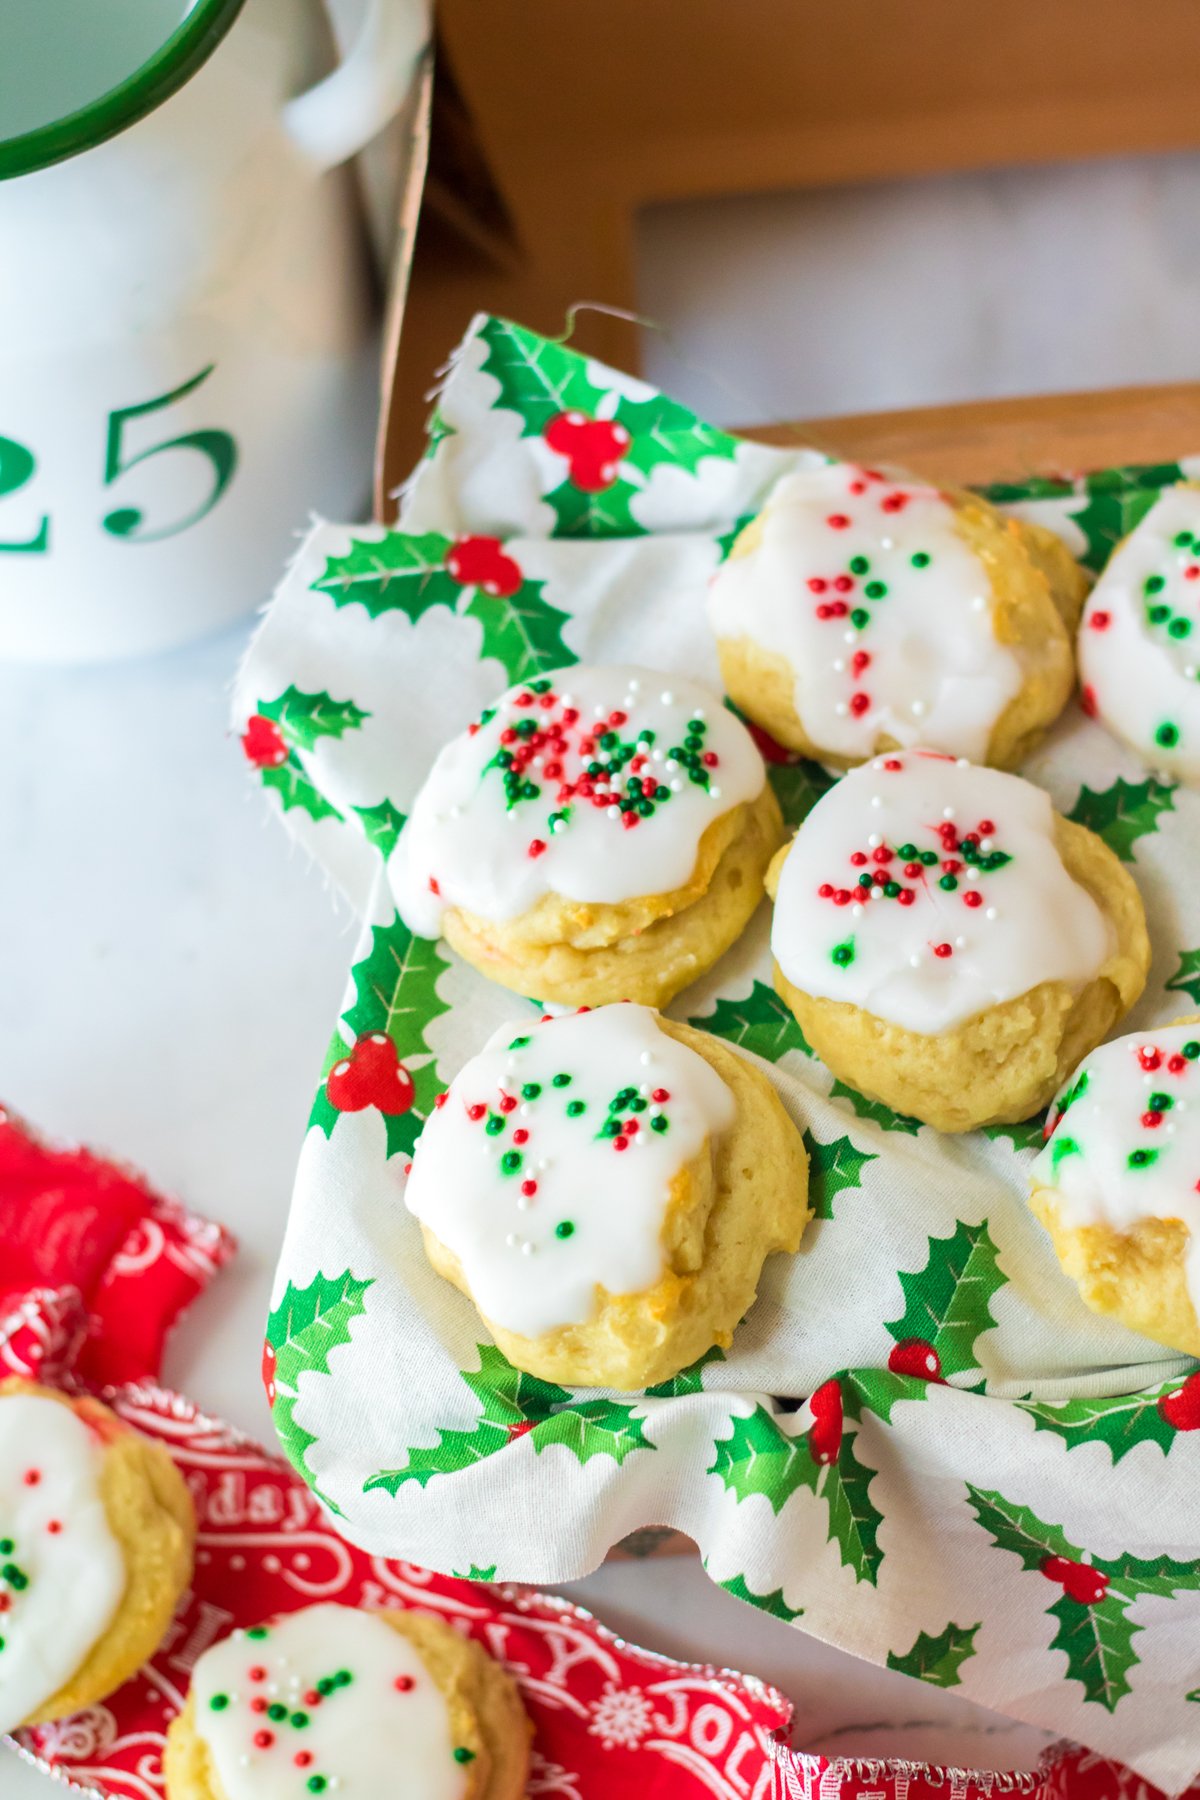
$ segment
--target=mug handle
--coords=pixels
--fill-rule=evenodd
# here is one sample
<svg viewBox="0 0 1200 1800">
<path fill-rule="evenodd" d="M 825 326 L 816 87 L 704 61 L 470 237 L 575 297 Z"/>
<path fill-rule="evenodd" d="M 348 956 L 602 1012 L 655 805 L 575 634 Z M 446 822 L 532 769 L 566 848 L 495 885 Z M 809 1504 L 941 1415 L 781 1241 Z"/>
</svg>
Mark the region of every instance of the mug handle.
<svg viewBox="0 0 1200 1800">
<path fill-rule="evenodd" d="M 369 0 L 361 27 L 340 65 L 310 89 L 287 102 L 283 110 L 283 127 L 301 152 L 317 169 L 331 169 L 361 151 L 392 119 L 406 100 L 418 62 L 431 36 L 431 0 Z"/>
</svg>

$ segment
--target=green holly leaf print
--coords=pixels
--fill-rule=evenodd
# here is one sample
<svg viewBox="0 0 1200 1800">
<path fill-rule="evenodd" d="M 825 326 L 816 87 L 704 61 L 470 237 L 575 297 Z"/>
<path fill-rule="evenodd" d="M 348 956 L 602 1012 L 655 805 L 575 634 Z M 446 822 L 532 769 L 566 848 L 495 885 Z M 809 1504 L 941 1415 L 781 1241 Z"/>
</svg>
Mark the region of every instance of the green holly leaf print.
<svg viewBox="0 0 1200 1800">
<path fill-rule="evenodd" d="M 486 1459 L 517 1439 L 531 1433 L 539 1423 L 550 1417 L 553 1408 L 567 1404 L 571 1397 L 567 1390 L 517 1370 L 494 1345 L 479 1345 L 480 1366 L 477 1371 L 464 1371 L 461 1378 L 481 1404 L 480 1416 L 472 1430 L 439 1427 L 437 1445 L 409 1447 L 403 1467 L 381 1470 L 367 1479 L 363 1492 L 382 1490 L 394 1495 L 405 1482 L 416 1481 L 423 1489 L 435 1476 L 457 1472 Z"/>
<path fill-rule="evenodd" d="M 1015 1152 L 1038 1152 L 1043 1146 L 1045 1117 L 1039 1113 L 1035 1118 L 1021 1122 L 990 1125 L 982 1127 L 984 1134 L 993 1141 L 1008 1140 Z"/>
<path fill-rule="evenodd" d="M 861 1171 L 868 1162 L 878 1160 L 877 1154 L 860 1151 L 849 1137 L 844 1136 L 824 1145 L 806 1130 L 803 1138 L 809 1153 L 809 1199 L 816 1219 L 830 1219 L 834 1218 L 833 1201 L 837 1195 L 847 1189 L 858 1189 L 861 1185 Z"/>
<path fill-rule="evenodd" d="M 364 1312 L 364 1296 L 372 1284 L 371 1280 L 356 1280 L 348 1269 L 336 1277 L 318 1276 L 303 1289 L 289 1283 L 280 1304 L 269 1314 L 265 1339 L 274 1356 L 273 1377 L 275 1390 L 272 1413 L 274 1427 L 285 1454 L 301 1476 L 315 1487 L 315 1475 L 307 1460 L 307 1453 L 316 1438 L 295 1420 L 300 1378 L 305 1373 L 329 1375 L 329 1357 L 334 1347 L 351 1342 L 351 1322 Z"/>
<path fill-rule="evenodd" d="M 1183 950 L 1180 954 L 1179 968 L 1170 980 L 1165 984 L 1168 991 L 1186 993 L 1193 1003 L 1200 1006 L 1200 950 Z"/>
<path fill-rule="evenodd" d="M 950 1621 L 940 1633 L 932 1634 L 921 1631 L 911 1649 L 902 1655 L 890 1650 L 887 1657 L 887 1667 L 943 1688 L 960 1686 L 962 1665 L 974 1654 L 974 1641 L 982 1622 L 965 1628 Z"/>
<path fill-rule="evenodd" d="M 816 1489 L 822 1467 L 811 1457 L 805 1437 L 790 1438 L 766 1408 L 759 1404 L 751 1415 L 732 1417 L 730 1437 L 715 1441 L 715 1460 L 707 1472 L 718 1475 L 726 1488 L 735 1494 L 739 1502 L 755 1494 L 767 1497 L 776 1515 L 798 1488 Z"/>
<path fill-rule="evenodd" d="M 457 434 L 456 428 L 447 422 L 436 406 L 428 418 L 426 425 L 427 441 L 423 460 L 432 460 L 439 446 L 444 440 Z"/>
<path fill-rule="evenodd" d="M 898 1272 L 906 1304 L 903 1315 L 885 1326 L 897 1343 L 915 1340 L 930 1346 L 938 1357 L 941 1374 L 946 1377 L 979 1367 L 975 1347 L 977 1337 L 996 1324 L 988 1302 L 1007 1280 L 998 1265 L 997 1252 L 984 1221 L 977 1225 L 959 1223 L 950 1238 L 929 1237 L 927 1265 L 918 1272 Z"/>
<path fill-rule="evenodd" d="M 719 999 L 711 1014 L 689 1019 L 691 1025 L 719 1036 L 772 1062 L 777 1062 L 789 1051 L 798 1051 L 811 1056 L 812 1052 L 797 1021 L 785 1003 L 768 984 L 756 980 L 749 995 L 736 1000 Z"/>
<path fill-rule="evenodd" d="M 731 1595 L 789 1624 L 804 1614 L 804 1607 L 791 1607 L 786 1601 L 781 1587 L 766 1593 L 756 1593 L 750 1589 L 743 1574 L 739 1573 L 717 1584 Z"/>
<path fill-rule="evenodd" d="M 463 589 L 445 567 L 452 540 L 439 533 L 412 534 L 390 531 L 381 539 L 352 539 L 351 549 L 345 555 L 327 557 L 325 570 L 311 585 L 314 590 L 328 594 L 338 608 L 361 603 L 372 618 L 397 609 L 415 621 L 435 605 L 455 606 Z"/>
<path fill-rule="evenodd" d="M 356 807 L 352 809 L 360 821 L 365 835 L 369 843 L 378 850 L 385 861 L 391 856 L 406 817 L 386 799 L 373 807 Z"/>
<path fill-rule="evenodd" d="M 656 1449 L 645 1437 L 643 1422 L 630 1405 L 600 1399 L 570 1404 L 534 1426 L 531 1436 L 535 1452 L 540 1454 L 552 1445 L 562 1445 L 583 1464 L 599 1455 L 609 1456 L 620 1465 L 634 1451 Z"/>
<path fill-rule="evenodd" d="M 579 659 L 564 645 L 561 633 L 569 615 L 553 607 L 542 598 L 544 582 L 525 582 L 514 594 L 492 596 L 477 588 L 463 615 L 479 622 L 483 635 L 481 655 L 498 659 L 505 669 L 509 683 L 515 684 L 574 663 Z"/>
<path fill-rule="evenodd" d="M 1190 1691 L 1185 1695 L 1185 1699 L 1190 1702 L 1196 1703 L 1200 1703 L 1200 1687 Z"/>
<path fill-rule="evenodd" d="M 871 1100 L 835 1078 L 830 1091 L 830 1098 L 848 1100 L 856 1116 L 876 1122 L 884 1131 L 896 1131 L 915 1136 L 921 1128 L 919 1120 L 893 1111 L 881 1102 Z"/>
<path fill-rule="evenodd" d="M 302 810 L 315 822 L 330 817 L 341 818 L 340 812 L 314 785 L 292 752 L 285 762 L 276 766 L 262 768 L 259 772 L 262 786 L 279 794 L 282 809 L 285 813 L 295 808 Z"/>
<path fill-rule="evenodd" d="M 587 374 L 587 361 L 579 354 L 499 317 L 488 317 L 479 333 L 488 350 L 481 369 L 499 382 L 500 394 L 496 404 L 518 414 L 522 420 L 522 436 L 539 436 L 563 412 L 574 409 L 591 415 L 606 391 L 593 385 Z"/>
<path fill-rule="evenodd" d="M 877 1541 L 882 1516 L 869 1498 L 869 1487 L 877 1472 L 859 1463 L 855 1450 L 855 1437 L 845 1436 L 842 1440 L 837 1460 L 826 1467 L 820 1493 L 829 1504 L 829 1539 L 838 1543 L 843 1565 L 851 1568 L 857 1580 L 876 1585 L 883 1555 Z"/>
<path fill-rule="evenodd" d="M 834 784 L 835 779 L 818 763 L 806 759 L 794 762 L 768 764 L 768 777 L 779 801 L 785 824 L 792 830 L 797 829 L 818 801 Z"/>
<path fill-rule="evenodd" d="M 1017 504 L 1034 500 L 1072 498 L 1075 492 L 1074 484 L 1069 480 L 1059 477 L 1032 476 L 1019 482 L 997 482 L 976 486 L 973 490 L 996 506 Z"/>
<path fill-rule="evenodd" d="M 1181 1562 L 1164 1555 L 1154 1559 L 1140 1559 L 1126 1552 L 1113 1559 L 1092 1558 L 1093 1567 L 1109 1578 L 1111 1584 L 1130 1599 L 1145 1594 L 1171 1598 L 1177 1592 L 1200 1588 L 1200 1560 Z"/>
<path fill-rule="evenodd" d="M 1152 1391 L 1120 1396 L 1079 1398 L 1061 1402 L 1023 1401 L 1012 1403 L 1034 1419 L 1036 1429 L 1055 1432 L 1071 1449 L 1083 1443 L 1099 1442 L 1107 1446 L 1114 1465 L 1139 1444 L 1151 1442 L 1168 1454 L 1176 1435 L 1176 1430 L 1159 1410 L 1158 1399 L 1172 1391 L 1171 1383 Z"/>
<path fill-rule="evenodd" d="M 1145 516 L 1160 497 L 1161 489 L 1185 478 L 1177 463 L 1157 465 L 1136 465 L 1102 471 L 1088 477 L 1086 504 L 1070 516 L 1086 537 L 1087 547 L 1080 559 L 1086 567 L 1098 573 L 1102 571 L 1118 544 Z"/>
<path fill-rule="evenodd" d="M 859 1368 L 843 1372 L 841 1379 L 845 1417 L 849 1420 L 860 1420 L 866 1411 L 890 1424 L 893 1407 L 901 1400 L 924 1402 L 929 1398 L 929 1381 L 921 1377 L 875 1368 Z"/>
<path fill-rule="evenodd" d="M 725 1360 L 724 1352 L 719 1345 L 713 1345 L 700 1358 L 668 1380 L 645 1389 L 647 1397 L 669 1399 L 704 1392 L 702 1372 L 705 1367 Z"/>
<path fill-rule="evenodd" d="M 645 531 L 634 518 L 629 502 L 637 490 L 625 482 L 618 482 L 597 492 L 581 488 L 569 478 L 543 497 L 554 510 L 556 522 L 552 535 L 559 538 L 587 539 L 637 535 Z"/>
<path fill-rule="evenodd" d="M 1081 1683 L 1086 1700 L 1103 1706 L 1112 1713 L 1121 1698 L 1131 1691 L 1127 1673 L 1139 1662 L 1133 1648 L 1134 1634 L 1143 1628 L 1128 1617 L 1127 1604 L 1118 1596 L 1110 1595 L 1099 1605 L 1083 1605 L 1065 1594 L 1046 1610 L 1059 1624 L 1050 1648 L 1064 1651 L 1067 1659 L 1067 1678 Z"/>
<path fill-rule="evenodd" d="M 1140 837 L 1157 830 L 1160 814 L 1174 810 L 1173 784 L 1160 782 L 1152 777 L 1141 783 L 1132 783 L 1120 778 L 1109 788 L 1096 792 L 1084 786 L 1075 805 L 1068 815 L 1070 819 L 1098 833 L 1123 862 L 1135 861 L 1135 844 Z"/>
<path fill-rule="evenodd" d="M 1067 1539 L 1061 1527 L 1044 1523 L 1029 1508 L 1006 1499 L 998 1492 L 978 1489 L 967 1483 L 967 1493 L 979 1523 L 989 1533 L 997 1547 L 1018 1556 L 1026 1570 L 1040 1572 L 1042 1564 L 1048 1556 L 1058 1556 L 1076 1562 L 1081 1561 L 1084 1553 Z"/>
<path fill-rule="evenodd" d="M 471 1581 L 492 1582 L 496 1577 L 497 1564 L 493 1564 L 486 1567 L 471 1564 L 467 1572 L 453 1571 L 454 1578 Z"/>
<path fill-rule="evenodd" d="M 274 721 L 288 745 L 300 750 L 311 750 L 325 737 L 342 738 L 347 731 L 358 730 L 370 715 L 350 700 L 334 701 L 327 692 L 305 693 L 291 685 L 274 700 L 259 702 L 257 713 Z"/>
</svg>

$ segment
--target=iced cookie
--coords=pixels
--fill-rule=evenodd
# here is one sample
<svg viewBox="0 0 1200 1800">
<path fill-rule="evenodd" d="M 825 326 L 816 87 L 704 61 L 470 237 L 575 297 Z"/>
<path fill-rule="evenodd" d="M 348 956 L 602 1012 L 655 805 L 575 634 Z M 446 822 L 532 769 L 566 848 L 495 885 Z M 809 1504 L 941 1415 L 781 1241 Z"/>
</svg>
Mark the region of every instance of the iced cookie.
<svg viewBox="0 0 1200 1800">
<path fill-rule="evenodd" d="M 1026 1118 L 1048 1102 L 1066 1074 L 1133 1004 L 1143 988 L 1150 953 L 1140 895 L 1120 861 L 1094 833 L 1055 814 L 1046 793 L 1020 778 L 922 750 L 881 757 L 842 778 L 816 805 L 767 877 L 776 902 L 771 940 L 779 992 L 793 1010 L 811 1046 L 836 1075 L 865 1094 L 947 1132 Z"/>
<path fill-rule="evenodd" d="M 548 1002 L 592 1004 L 623 998 L 660 1005 L 708 968 L 739 936 L 762 896 L 764 869 L 784 836 L 779 809 L 750 735 L 717 696 L 692 681 L 643 669 L 579 665 L 508 690 L 439 755 L 403 829 L 389 866 L 397 906 L 408 928 L 425 937 L 443 936 L 464 959 L 501 985 Z"/>
<path fill-rule="evenodd" d="M 710 587 L 709 609 L 726 689 L 743 712 L 791 748 L 838 767 L 849 767 L 890 748 L 926 745 L 1000 767 L 1014 767 L 1065 705 L 1075 681 L 1071 641 L 1087 579 L 1061 542 L 1043 528 L 1005 517 L 983 500 L 844 462 L 783 476 L 760 514 L 743 530 Z"/>
<path fill-rule="evenodd" d="M 195 1528 L 191 1497 L 165 1450 L 143 1438 L 97 1401 L 67 1397 L 21 1379 L 0 1380 L 0 1733 L 68 1715 L 105 1698 L 136 1672 L 159 1645 L 190 1577 Z"/>
<path fill-rule="evenodd" d="M 187 1705 L 169 1728 L 165 1758 L 167 1800 L 307 1800 L 308 1795 L 327 1794 L 341 1800 L 381 1800 L 395 1793 L 416 1800 L 519 1800 L 525 1792 L 531 1729 L 512 1679 L 481 1647 L 431 1615 L 318 1604 L 230 1636 L 206 1651 L 195 1664 Z"/>
<path fill-rule="evenodd" d="M 665 1380 L 716 1344 L 726 1346 L 754 1298 L 765 1256 L 776 1250 L 795 1251 L 807 1219 L 807 1154 L 767 1077 L 719 1041 L 632 1003 L 506 1027 L 464 1067 L 430 1117 L 416 1147 L 405 1193 L 434 1268 L 470 1297 L 503 1352 L 517 1367 L 554 1382 L 632 1390 Z"/>
<path fill-rule="evenodd" d="M 1033 1165 L 1031 1207 L 1050 1233 L 1058 1258 L 1088 1306 L 1173 1349 L 1200 1356 L 1200 1020 L 1195 1016 L 1165 1027 L 1125 1036 L 1092 1052 L 1057 1099 L 1050 1140 Z"/>
<path fill-rule="evenodd" d="M 1167 489 L 1112 557 L 1088 599 L 1079 635 L 1078 652 L 1084 706 L 1150 766 L 1193 783 L 1200 782 L 1200 485 L 1186 484 Z"/>
</svg>

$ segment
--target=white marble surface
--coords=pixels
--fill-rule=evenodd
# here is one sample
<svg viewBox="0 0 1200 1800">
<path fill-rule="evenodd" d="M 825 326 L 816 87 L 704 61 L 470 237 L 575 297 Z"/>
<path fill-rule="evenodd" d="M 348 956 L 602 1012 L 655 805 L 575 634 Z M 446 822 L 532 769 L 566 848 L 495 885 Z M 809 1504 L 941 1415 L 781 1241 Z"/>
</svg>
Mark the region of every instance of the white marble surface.
<svg viewBox="0 0 1200 1800">
<path fill-rule="evenodd" d="M 268 812 L 226 727 L 227 690 L 246 635 L 240 631 L 166 658 L 88 671 L 0 669 L 0 752 L 5 860 L 0 905 L 0 1095 L 52 1134 L 109 1149 L 138 1163 L 159 1187 L 234 1228 L 242 1253 L 183 1325 L 170 1348 L 166 1377 L 208 1408 L 267 1440 L 271 1427 L 257 1372 L 271 1272 L 316 1072 L 337 1010 L 353 939 L 351 921 Z M 693 1559 L 611 1565 L 575 1586 L 576 1595 L 622 1633 L 683 1658 L 745 1668 L 774 1681 L 798 1703 L 797 1743 L 843 1754 L 895 1754 L 995 1767 L 1032 1766 L 1045 1739 L 957 1698 L 852 1660 L 714 1589 Z M 0 1749 L 2 1800 L 38 1800 L 55 1790 Z"/>
</svg>

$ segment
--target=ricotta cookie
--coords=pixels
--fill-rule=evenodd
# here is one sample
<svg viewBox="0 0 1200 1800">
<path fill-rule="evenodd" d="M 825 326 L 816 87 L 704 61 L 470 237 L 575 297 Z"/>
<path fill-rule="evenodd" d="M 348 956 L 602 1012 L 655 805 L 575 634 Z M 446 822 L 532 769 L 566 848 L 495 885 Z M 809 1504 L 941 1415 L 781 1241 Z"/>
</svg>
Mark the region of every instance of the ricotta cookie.
<svg viewBox="0 0 1200 1800">
<path fill-rule="evenodd" d="M 192 1505 L 184 1482 L 164 1449 L 145 1440 L 97 1401 L 73 1398 L 19 1379 L 0 1380 L 0 1733 L 56 1719 L 100 1701 L 129 1679 L 160 1644 L 190 1577 L 195 1527 Z"/>
<path fill-rule="evenodd" d="M 813 1048 L 837 1076 L 867 1095 L 946 1132 L 1023 1119 L 1047 1104 L 1069 1069 L 1123 1017 L 1144 986 L 1150 956 L 1143 907 L 1132 877 L 1097 835 L 1056 815 L 1046 793 L 1020 778 L 922 750 L 881 757 L 841 779 L 816 805 L 767 878 L 776 902 L 772 933 L 777 985 Z"/>
<path fill-rule="evenodd" d="M 1058 1097 L 1050 1138 L 1031 1169 L 1031 1208 L 1048 1230 L 1065 1273 L 1076 1282 L 1085 1305 L 1168 1347 L 1200 1358 L 1200 1017 L 1126 1036 L 1094 1050 Z"/>
<path fill-rule="evenodd" d="M 376 1612 L 320 1603 L 223 1639 L 196 1662 L 186 1707 L 169 1728 L 164 1762 L 168 1800 L 308 1800 L 308 1795 L 336 1795 L 338 1800 L 378 1800 L 401 1793 L 413 1800 L 518 1800 L 525 1793 L 531 1728 L 511 1677 L 479 1647 L 433 1615 L 394 1611 Z"/>
<path fill-rule="evenodd" d="M 1060 540 L 1044 528 L 1006 517 L 983 500 L 846 462 L 783 476 L 760 513 L 739 536 L 710 588 L 709 608 L 726 689 L 743 712 L 785 745 L 837 767 L 853 766 L 886 749 L 924 745 L 1008 769 L 1021 761 L 1068 700 L 1075 679 L 1071 640 L 1088 580 Z"/>
<path fill-rule="evenodd" d="M 661 1005 L 711 966 L 741 933 L 762 896 L 764 871 L 784 835 L 780 811 L 749 733 L 717 696 L 690 680 L 638 668 L 578 666 L 509 689 L 439 755 L 401 833 L 389 867 L 398 910 L 411 931 L 428 938 L 442 935 L 464 960 L 501 985 L 545 1001 L 576 1005 L 626 999 Z"/>
<path fill-rule="evenodd" d="M 1084 706 L 1150 766 L 1191 783 L 1200 783 L 1200 485 L 1184 484 L 1165 490 L 1139 525 L 1118 548 L 1097 583 L 1086 606 L 1079 635 L 1078 652 Z"/>
<path fill-rule="evenodd" d="M 735 1327 L 754 1299 L 764 1259 L 773 1251 L 795 1251 L 809 1214 L 807 1153 L 767 1077 L 718 1040 L 631 1003 L 505 1027 L 461 1071 L 430 1117 L 417 1144 L 406 1188 L 406 1204 L 419 1221 L 433 1267 L 470 1297 L 503 1353 L 519 1368 L 555 1383 L 634 1390 L 668 1379 L 715 1345 L 729 1346 Z"/>
</svg>

